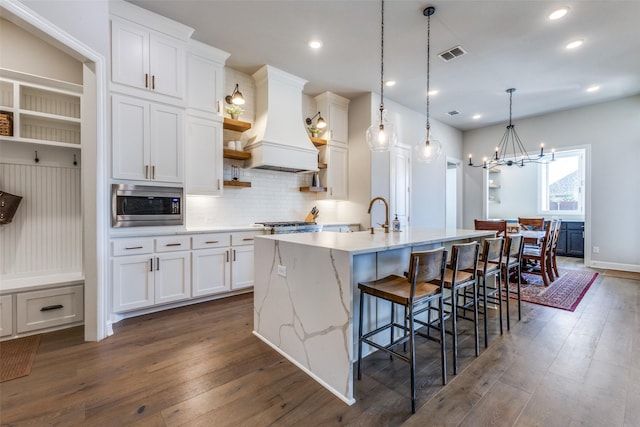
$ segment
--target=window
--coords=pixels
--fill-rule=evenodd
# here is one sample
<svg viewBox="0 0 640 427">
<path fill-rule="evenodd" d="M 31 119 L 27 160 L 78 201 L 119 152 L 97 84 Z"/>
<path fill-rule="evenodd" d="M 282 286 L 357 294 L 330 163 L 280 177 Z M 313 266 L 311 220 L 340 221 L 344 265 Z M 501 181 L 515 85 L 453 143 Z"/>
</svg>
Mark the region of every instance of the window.
<svg viewBox="0 0 640 427">
<path fill-rule="evenodd" d="M 555 161 L 540 165 L 540 178 L 539 183 L 540 187 L 541 203 L 540 209 L 542 213 L 555 214 L 565 214 L 584 215 L 584 191 L 585 149 L 555 152 Z"/>
</svg>

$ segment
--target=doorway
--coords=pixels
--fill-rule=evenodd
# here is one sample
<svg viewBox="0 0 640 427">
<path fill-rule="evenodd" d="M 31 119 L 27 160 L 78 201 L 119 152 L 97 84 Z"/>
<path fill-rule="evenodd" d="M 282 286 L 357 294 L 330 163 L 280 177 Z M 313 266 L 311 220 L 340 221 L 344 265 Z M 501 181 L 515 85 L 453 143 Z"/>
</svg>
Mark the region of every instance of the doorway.
<svg viewBox="0 0 640 427">
<path fill-rule="evenodd" d="M 445 229 L 458 229 L 460 223 L 459 219 L 461 212 L 461 184 L 462 180 L 460 179 L 461 171 L 461 161 L 456 159 L 447 158 L 445 184 L 445 190 L 446 194 L 445 203 Z"/>
</svg>

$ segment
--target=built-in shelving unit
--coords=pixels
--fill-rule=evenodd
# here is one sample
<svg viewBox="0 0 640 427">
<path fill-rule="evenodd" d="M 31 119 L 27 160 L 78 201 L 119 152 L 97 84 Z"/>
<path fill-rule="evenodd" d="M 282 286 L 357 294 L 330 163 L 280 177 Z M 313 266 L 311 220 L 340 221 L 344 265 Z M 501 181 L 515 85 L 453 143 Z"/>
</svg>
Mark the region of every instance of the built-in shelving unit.
<svg viewBox="0 0 640 427">
<path fill-rule="evenodd" d="M 240 151 L 228 149 L 224 148 L 226 149 L 223 149 L 223 157 L 227 159 L 242 160 L 247 160 L 251 158 L 251 153 L 243 151 Z"/>
<path fill-rule="evenodd" d="M 323 187 L 306 186 L 304 187 L 300 187 L 300 191 L 303 192 L 326 192 L 327 190 L 327 189 Z"/>
<path fill-rule="evenodd" d="M 225 116 L 223 123 L 223 129 L 240 132 L 243 132 L 251 129 L 251 123 L 233 119 L 227 118 Z"/>
<path fill-rule="evenodd" d="M 312 142 L 316 147 L 323 146 L 327 145 L 328 141 L 325 139 L 323 139 L 315 137 L 310 137 L 310 139 Z"/>
<path fill-rule="evenodd" d="M 242 181 L 236 180 L 223 180 L 224 186 L 235 187 L 243 187 L 248 188 L 246 187 L 251 187 L 251 182 Z"/>
</svg>

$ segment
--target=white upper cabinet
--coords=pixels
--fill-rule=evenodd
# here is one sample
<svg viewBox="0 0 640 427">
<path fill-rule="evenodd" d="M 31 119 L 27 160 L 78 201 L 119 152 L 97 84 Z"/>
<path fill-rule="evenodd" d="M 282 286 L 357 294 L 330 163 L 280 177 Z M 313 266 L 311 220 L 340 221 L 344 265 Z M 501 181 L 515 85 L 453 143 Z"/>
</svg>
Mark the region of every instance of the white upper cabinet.
<svg viewBox="0 0 640 427">
<path fill-rule="evenodd" d="M 112 82 L 177 98 L 184 98 L 185 62 L 185 43 L 139 25 L 119 19 L 112 19 Z"/>
<path fill-rule="evenodd" d="M 346 148 L 341 146 L 327 145 L 320 150 L 320 156 L 322 161 L 327 163 L 327 168 L 321 172 L 321 182 L 324 174 L 324 182 L 327 189 L 326 193 L 319 193 L 328 199 L 345 200 L 348 198 L 348 153 Z"/>
<path fill-rule="evenodd" d="M 188 166 L 186 170 L 186 191 L 188 195 L 222 195 L 222 172 L 223 168 L 222 151 L 222 124 L 216 121 L 188 115 L 187 124 L 186 162 Z"/>
<path fill-rule="evenodd" d="M 120 179 L 179 183 L 183 183 L 184 121 L 184 111 L 178 108 L 148 102 L 140 99 L 118 95 L 112 95 L 113 179 Z"/>
<path fill-rule="evenodd" d="M 223 92 L 224 74 L 224 64 L 229 54 L 213 47 L 201 43 L 191 39 L 188 44 L 187 61 L 187 108 L 194 109 L 215 114 L 222 120 L 222 104 L 224 96 Z"/>
<path fill-rule="evenodd" d="M 324 136 L 330 143 L 339 143 L 348 144 L 348 110 L 349 100 L 331 92 L 325 92 L 315 97 L 318 110 L 327 123 L 327 130 Z"/>
</svg>

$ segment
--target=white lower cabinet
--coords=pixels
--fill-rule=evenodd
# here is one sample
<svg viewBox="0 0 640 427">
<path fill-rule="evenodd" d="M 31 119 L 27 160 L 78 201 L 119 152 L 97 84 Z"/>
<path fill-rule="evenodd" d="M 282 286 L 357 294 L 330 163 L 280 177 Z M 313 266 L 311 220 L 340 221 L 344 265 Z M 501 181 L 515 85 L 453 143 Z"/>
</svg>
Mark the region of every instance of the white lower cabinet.
<svg viewBox="0 0 640 427">
<path fill-rule="evenodd" d="M 191 276 L 190 247 L 189 236 L 177 236 L 152 239 L 123 239 L 114 242 L 113 249 L 112 269 L 113 285 L 113 312 L 122 312 L 191 298 Z M 150 250 L 155 239 L 155 252 Z M 144 253 L 129 255 L 129 253 Z"/>
<path fill-rule="evenodd" d="M 0 297 L 0 337 L 8 336 L 13 334 L 13 312 L 12 295 L 4 295 Z"/>
<path fill-rule="evenodd" d="M 240 246 L 235 246 L 231 248 L 232 271 L 231 274 L 231 289 L 234 290 L 242 289 L 252 287 L 254 283 L 254 267 L 253 263 L 254 259 L 254 245 L 253 243 Z"/>
<path fill-rule="evenodd" d="M 22 333 L 40 329 L 80 322 L 84 320 L 84 300 L 83 285 L 72 286 L 28 292 L 24 292 L 16 294 L 17 318 L 16 326 L 18 333 Z"/>
<path fill-rule="evenodd" d="M 193 235 L 192 240 L 193 249 L 192 254 L 192 297 L 198 297 L 216 294 L 230 291 L 231 266 L 229 257 L 230 233 L 214 233 L 208 234 Z"/>
</svg>

